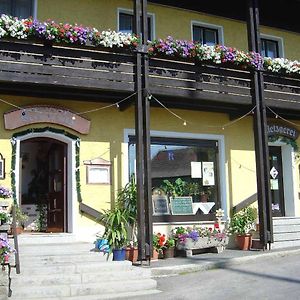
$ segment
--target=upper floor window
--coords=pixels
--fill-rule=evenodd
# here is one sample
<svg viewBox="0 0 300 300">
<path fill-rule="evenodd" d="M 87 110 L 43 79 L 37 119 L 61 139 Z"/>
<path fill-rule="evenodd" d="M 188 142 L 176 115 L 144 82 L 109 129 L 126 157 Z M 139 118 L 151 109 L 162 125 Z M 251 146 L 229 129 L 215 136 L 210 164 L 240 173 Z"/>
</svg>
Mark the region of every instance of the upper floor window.
<svg viewBox="0 0 300 300">
<path fill-rule="evenodd" d="M 0 13 L 10 15 L 21 18 L 27 18 L 34 15 L 34 0 L 0 0 Z"/>
<path fill-rule="evenodd" d="M 128 33 L 132 33 L 133 31 L 133 13 L 130 11 L 120 10 L 118 16 L 118 31 Z M 148 40 L 150 40 L 154 39 L 154 29 L 153 31 L 154 25 L 154 15 L 150 14 L 148 14 L 148 19 L 147 17 L 148 23 L 147 21 L 148 29 Z"/>
<path fill-rule="evenodd" d="M 222 27 L 220 26 L 213 25 L 209 24 L 196 22 L 192 22 L 192 37 L 193 41 L 196 41 L 202 43 L 200 44 L 205 44 L 211 46 L 218 44 L 223 44 Z"/>
<path fill-rule="evenodd" d="M 279 50 L 278 41 L 266 39 L 262 38 L 261 41 L 261 48 L 262 56 L 267 57 L 274 58 L 278 58 L 279 56 Z"/>
<path fill-rule="evenodd" d="M 262 56 L 267 57 L 273 58 L 284 57 L 283 48 L 283 42 L 282 38 L 278 37 L 269 36 L 267 35 L 261 34 L 261 52 Z"/>
</svg>

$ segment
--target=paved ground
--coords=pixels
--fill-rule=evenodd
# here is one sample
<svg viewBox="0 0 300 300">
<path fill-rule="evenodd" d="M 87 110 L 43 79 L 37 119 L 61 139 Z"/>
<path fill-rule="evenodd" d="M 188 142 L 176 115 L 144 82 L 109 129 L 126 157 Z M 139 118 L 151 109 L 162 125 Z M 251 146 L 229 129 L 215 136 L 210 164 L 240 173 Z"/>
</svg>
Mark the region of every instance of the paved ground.
<svg viewBox="0 0 300 300">
<path fill-rule="evenodd" d="M 155 262 L 151 263 L 152 276 L 157 277 L 171 276 L 175 275 L 207 270 L 212 269 L 229 266 L 253 262 L 258 261 L 263 261 L 268 259 L 272 259 L 276 257 L 287 256 L 293 255 L 300 254 L 300 248 L 291 248 L 287 249 L 267 251 L 251 251 L 231 250 L 227 249 L 223 252 L 218 254 L 214 253 L 205 253 L 194 256 L 190 258 L 176 258 L 164 260 L 159 260 Z"/>
<path fill-rule="evenodd" d="M 132 299 L 150 300 L 159 298 L 169 300 L 199 300 L 203 299 L 208 300 L 220 299 L 224 300 L 245 299 L 273 299 L 288 299 L 295 300 L 300 299 L 300 248 L 288 251 L 277 251 L 259 254 L 245 253 L 239 250 L 237 255 L 239 259 L 233 263 L 229 262 L 232 258 L 227 261 L 227 265 L 223 264 L 222 268 L 205 271 L 158 278 L 158 288 L 163 292 L 154 296 L 141 297 Z M 222 257 L 228 257 L 234 255 L 232 251 L 226 251 Z M 198 261 L 207 259 L 202 257 L 192 258 Z M 164 264 L 167 264 L 171 267 L 172 262 L 165 261 Z M 218 261 L 221 257 L 217 257 L 214 261 Z M 162 262 L 157 262 L 157 264 L 162 264 Z"/>
</svg>

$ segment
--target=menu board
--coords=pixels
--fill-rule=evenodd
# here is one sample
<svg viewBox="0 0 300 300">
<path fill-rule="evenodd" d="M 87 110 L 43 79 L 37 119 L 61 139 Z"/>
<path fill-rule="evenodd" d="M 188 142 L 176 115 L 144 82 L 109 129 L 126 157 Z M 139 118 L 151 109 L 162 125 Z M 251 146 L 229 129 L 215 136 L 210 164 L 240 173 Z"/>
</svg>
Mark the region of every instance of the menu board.
<svg viewBox="0 0 300 300">
<path fill-rule="evenodd" d="M 188 196 L 186 197 L 178 197 L 170 198 L 171 210 L 173 215 L 193 215 L 192 197 Z"/>
</svg>

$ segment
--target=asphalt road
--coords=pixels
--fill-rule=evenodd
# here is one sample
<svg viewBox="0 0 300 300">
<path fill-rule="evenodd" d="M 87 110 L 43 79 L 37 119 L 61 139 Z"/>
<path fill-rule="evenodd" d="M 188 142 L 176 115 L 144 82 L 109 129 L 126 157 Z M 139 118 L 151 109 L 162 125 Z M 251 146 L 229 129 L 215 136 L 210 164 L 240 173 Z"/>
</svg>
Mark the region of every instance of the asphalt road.
<svg viewBox="0 0 300 300">
<path fill-rule="evenodd" d="M 227 300 L 241 299 L 245 300 L 250 299 L 254 299 L 258 300 L 265 299 L 273 299 L 300 300 L 300 254 L 290 256 L 273 258 L 234 266 L 223 269 L 218 269 L 170 277 L 158 278 L 158 288 L 162 293 L 150 296 L 135 298 L 143 300 L 150 299 L 191 300 L 195 299 L 200 300 L 212 300 L 216 299 Z"/>
</svg>

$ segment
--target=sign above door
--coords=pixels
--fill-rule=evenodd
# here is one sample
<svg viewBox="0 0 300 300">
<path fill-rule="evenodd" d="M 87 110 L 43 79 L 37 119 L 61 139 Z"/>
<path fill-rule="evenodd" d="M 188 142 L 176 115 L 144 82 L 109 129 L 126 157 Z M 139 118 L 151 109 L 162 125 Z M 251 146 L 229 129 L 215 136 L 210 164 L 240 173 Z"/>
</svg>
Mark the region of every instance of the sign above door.
<svg viewBox="0 0 300 300">
<path fill-rule="evenodd" d="M 32 106 L 8 112 L 4 114 L 4 121 L 5 129 L 11 130 L 22 127 L 27 125 L 39 123 L 48 123 L 60 125 L 71 129 L 82 134 L 88 134 L 90 130 L 90 121 L 67 109 L 61 107 L 51 106 L 44 106 L 38 105 L 36 106 Z"/>
<path fill-rule="evenodd" d="M 267 125 L 267 128 L 268 136 L 275 136 L 273 135 L 280 136 L 284 136 L 289 138 L 295 140 L 298 138 L 299 134 L 298 130 L 290 126 L 288 126 L 281 124 L 279 124 L 271 123 Z"/>
</svg>

